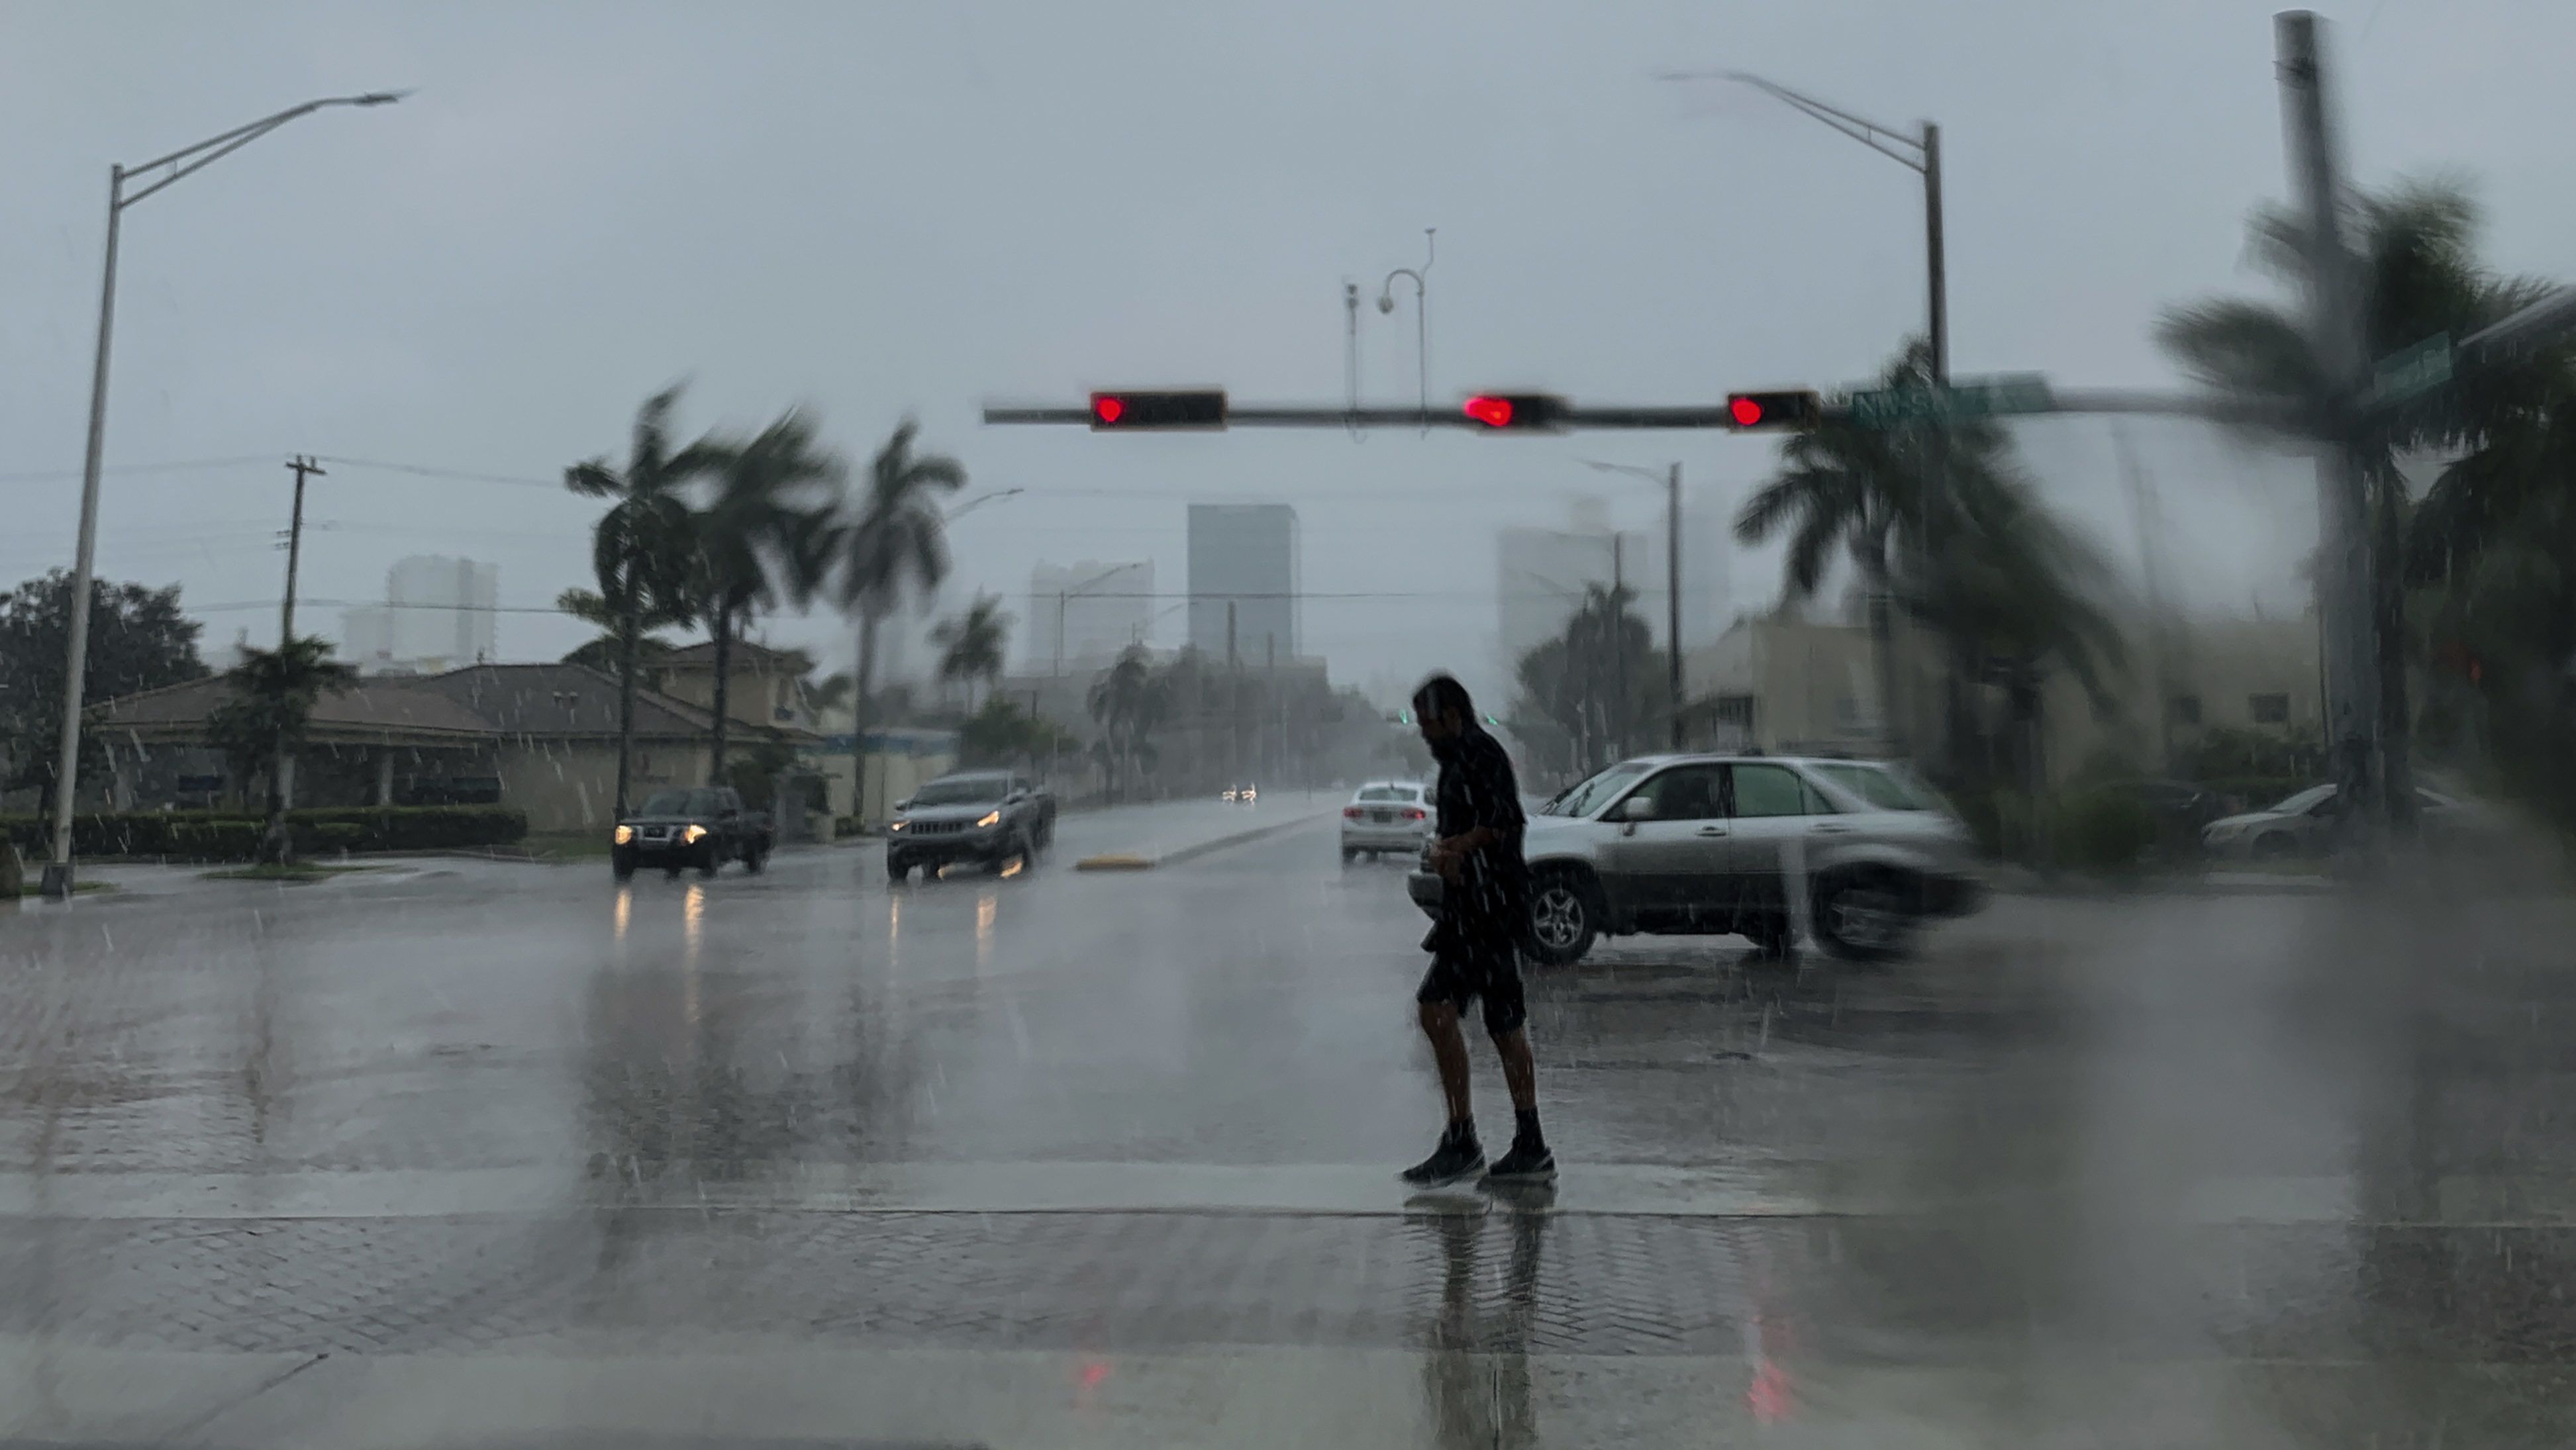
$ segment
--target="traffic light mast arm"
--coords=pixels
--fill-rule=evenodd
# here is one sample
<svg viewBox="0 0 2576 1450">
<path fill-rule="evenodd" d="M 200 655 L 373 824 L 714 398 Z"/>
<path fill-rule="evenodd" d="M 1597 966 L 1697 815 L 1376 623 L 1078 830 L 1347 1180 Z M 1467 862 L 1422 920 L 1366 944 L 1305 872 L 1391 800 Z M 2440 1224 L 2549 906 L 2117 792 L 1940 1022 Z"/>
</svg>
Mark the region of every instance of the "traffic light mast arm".
<svg viewBox="0 0 2576 1450">
<path fill-rule="evenodd" d="M 2119 389 L 2054 389 L 2051 403 L 2030 413 L 2164 415 L 2263 425 L 2298 432 L 2303 414 L 2294 400 Z M 1436 409 L 1426 414 L 1420 408 L 1285 404 L 1259 405 L 1234 404 L 1228 409 L 1228 427 L 1444 427 L 1479 433 L 1515 431 L 1491 428 L 1457 411 Z M 1725 404 L 1661 405 L 1588 405 L 1567 403 L 1554 418 L 1557 429 L 1740 431 Z M 981 417 L 986 424 L 1049 424 L 1090 426 L 1095 420 L 1088 408 L 998 404 L 985 406 Z M 1848 421 L 1850 410 L 1842 400 L 1827 394 L 1820 403 L 1820 418 L 1824 422 Z"/>
</svg>

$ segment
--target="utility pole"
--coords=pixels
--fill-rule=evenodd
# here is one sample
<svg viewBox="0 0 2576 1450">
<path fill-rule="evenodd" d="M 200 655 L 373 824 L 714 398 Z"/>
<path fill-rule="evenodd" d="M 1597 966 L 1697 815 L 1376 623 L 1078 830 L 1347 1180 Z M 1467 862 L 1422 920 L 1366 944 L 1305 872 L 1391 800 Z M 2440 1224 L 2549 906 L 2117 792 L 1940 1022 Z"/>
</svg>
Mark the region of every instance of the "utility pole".
<svg viewBox="0 0 2576 1450">
<path fill-rule="evenodd" d="M 2318 596 L 2324 626 L 2329 757 L 2344 820 L 2376 827 L 2388 814 L 2379 790 L 2378 663 L 2373 637 L 2373 581 L 2367 522 L 2367 487 L 2352 434 L 2352 406 L 2368 382 L 2368 370 L 2352 262 L 2340 230 L 2343 177 L 2327 99 L 2317 17 L 2309 11 L 2286 11 L 2275 17 L 2285 132 L 2306 237 L 2310 343 L 2321 366 L 2323 424 L 2317 459 L 2320 517 Z"/>
<path fill-rule="evenodd" d="M 288 558 L 281 616 L 281 649 L 292 643 L 300 552 L 300 543 L 307 476 L 328 476 L 311 457 L 299 456 L 285 465 L 295 476 L 291 523 L 288 539 Z"/>
<path fill-rule="evenodd" d="M 1611 540 L 1613 548 L 1613 584 L 1610 620 L 1614 677 L 1614 686 L 1605 721 L 1613 756 L 1625 756 L 1627 744 L 1627 695 L 1629 682 L 1626 675 L 1623 546 L 1625 537 L 1614 530 Z"/>
<path fill-rule="evenodd" d="M 1934 387 L 1947 387 L 1949 376 L 1949 360 L 1945 246 L 1943 222 L 1940 128 L 1928 120 L 1921 123 L 1921 138 L 1918 144 L 1919 167 L 1925 186 L 1925 221 L 1928 291 L 1928 332 Z"/>
<path fill-rule="evenodd" d="M 1241 763 L 1240 659 L 1237 647 L 1237 601 L 1228 598 L 1226 606 L 1226 646 L 1228 677 L 1228 739 L 1227 762 L 1230 779 L 1227 784 L 1229 788 L 1240 783 Z"/>
<path fill-rule="evenodd" d="M 1684 669 L 1681 596 L 1681 464 L 1676 461 L 1669 465 L 1667 485 L 1668 707 L 1669 718 L 1668 747 L 1677 752 L 1684 747 Z"/>
</svg>

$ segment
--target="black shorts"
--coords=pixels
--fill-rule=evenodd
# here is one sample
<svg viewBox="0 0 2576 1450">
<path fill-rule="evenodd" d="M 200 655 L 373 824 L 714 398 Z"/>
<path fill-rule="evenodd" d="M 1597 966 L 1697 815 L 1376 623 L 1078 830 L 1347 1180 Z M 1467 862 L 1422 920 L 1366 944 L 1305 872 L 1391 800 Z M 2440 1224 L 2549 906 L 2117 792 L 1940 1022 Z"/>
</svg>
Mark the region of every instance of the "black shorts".
<svg viewBox="0 0 2576 1450">
<path fill-rule="evenodd" d="M 1484 1024 L 1489 1035 L 1502 1036 L 1522 1026 L 1526 1019 L 1524 992 L 1518 965 L 1516 936 L 1508 929 L 1479 930 L 1442 923 L 1423 943 L 1434 955 L 1417 991 L 1417 1002 L 1450 1002 L 1464 1015 L 1471 1000 L 1482 998 Z"/>
</svg>

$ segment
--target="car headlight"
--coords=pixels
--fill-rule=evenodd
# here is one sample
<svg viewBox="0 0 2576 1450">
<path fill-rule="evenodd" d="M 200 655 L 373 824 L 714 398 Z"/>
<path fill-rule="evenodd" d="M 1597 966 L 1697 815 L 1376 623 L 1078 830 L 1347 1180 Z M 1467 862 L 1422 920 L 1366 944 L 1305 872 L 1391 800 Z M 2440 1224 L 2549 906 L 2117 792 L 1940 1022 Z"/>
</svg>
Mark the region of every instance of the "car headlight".
<svg viewBox="0 0 2576 1450">
<path fill-rule="evenodd" d="M 683 842 L 693 844 L 705 837 L 708 833 L 707 828 L 698 824 L 691 824 L 684 828 L 682 834 Z"/>
<path fill-rule="evenodd" d="M 990 828 L 998 824 L 1001 818 L 999 812 L 997 810 L 988 812 L 976 821 L 976 827 L 980 829 Z"/>
<path fill-rule="evenodd" d="M 613 834 L 613 842 L 617 845 L 626 845 L 631 843 L 634 834 L 632 826 L 621 824 L 615 827 Z"/>
<path fill-rule="evenodd" d="M 908 823 L 901 820 L 895 820 L 888 823 L 888 832 L 900 832 L 904 830 Z"/>
</svg>

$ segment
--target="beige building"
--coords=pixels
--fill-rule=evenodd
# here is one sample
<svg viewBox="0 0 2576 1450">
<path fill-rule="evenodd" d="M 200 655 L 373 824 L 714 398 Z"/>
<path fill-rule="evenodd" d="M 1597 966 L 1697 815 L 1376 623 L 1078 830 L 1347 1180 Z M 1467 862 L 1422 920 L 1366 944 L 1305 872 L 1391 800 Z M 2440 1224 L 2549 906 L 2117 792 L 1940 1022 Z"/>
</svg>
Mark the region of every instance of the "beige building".
<svg viewBox="0 0 2576 1450">
<path fill-rule="evenodd" d="M 2229 618 L 2175 621 L 2158 630 L 2132 627 L 2126 669 L 2104 682 L 2114 708 L 2099 716 L 2078 681 L 2060 671 L 2050 677 L 2043 695 L 2046 764 L 2050 778 L 2062 780 L 2104 753 L 2157 773 L 2216 728 L 2315 736 L 2320 716 L 2318 630 L 2313 616 L 2288 619 Z M 1685 685 L 1694 706 L 1689 732 L 1695 746 L 1719 749 L 1757 748 L 1772 753 L 1875 753 L 1886 749 L 1879 706 L 1881 667 L 1865 626 L 1772 615 L 1741 619 L 1713 645 L 1685 656 Z M 1900 624 L 1893 663 L 1908 738 L 1932 740 L 1940 727 L 1941 652 L 1938 640 Z M 1985 718 L 2002 720 L 2006 705 L 2002 690 L 1985 687 Z"/>
<path fill-rule="evenodd" d="M 614 811 L 619 705 L 617 680 L 583 665 L 558 664 L 476 665 L 435 675 L 374 678 L 320 700 L 313 711 L 307 746 L 292 765 L 292 795 L 299 806 L 496 803 L 525 809 L 532 832 L 605 829 Z M 236 779 L 219 753 L 205 744 L 207 719 L 229 692 L 219 676 L 106 701 L 90 711 L 91 728 L 111 753 L 109 807 L 119 809 L 186 807 L 250 797 L 255 781 Z M 713 721 L 704 709 L 658 691 L 638 689 L 629 798 L 639 799 L 656 787 L 704 783 Z M 815 732 L 790 723 L 746 724 L 732 734 L 738 743 L 775 739 L 809 752 L 822 743 Z"/>
</svg>

